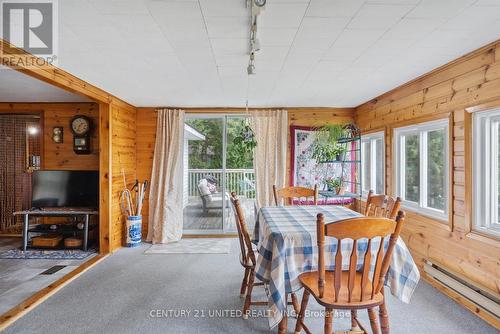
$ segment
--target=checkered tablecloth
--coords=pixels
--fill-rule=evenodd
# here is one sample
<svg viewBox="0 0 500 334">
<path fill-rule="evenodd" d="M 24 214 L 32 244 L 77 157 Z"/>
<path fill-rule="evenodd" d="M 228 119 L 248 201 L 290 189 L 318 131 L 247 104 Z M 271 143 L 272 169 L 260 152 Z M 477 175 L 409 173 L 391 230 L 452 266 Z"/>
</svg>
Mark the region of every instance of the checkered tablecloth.
<svg viewBox="0 0 500 334">
<path fill-rule="evenodd" d="M 279 206 L 261 208 L 256 221 L 253 240 L 257 244 L 258 254 L 256 268 L 256 277 L 269 284 L 269 303 L 270 311 L 269 324 L 271 328 L 275 327 L 281 320 L 286 309 L 285 295 L 294 292 L 302 288 L 298 278 L 301 273 L 317 270 L 317 260 L 316 216 L 319 212 L 324 214 L 326 223 L 338 221 L 344 219 L 362 216 L 361 214 L 341 206 Z M 403 302 L 408 303 L 416 287 L 420 277 L 418 269 L 409 251 L 400 237 L 393 252 L 391 263 L 385 284 L 390 288 L 391 293 Z M 325 242 L 325 263 L 328 270 L 334 270 L 334 257 L 337 246 L 337 239 L 326 237 Z M 343 267 L 348 268 L 349 255 L 352 249 L 352 241 L 346 239 L 342 244 L 342 252 L 344 260 Z M 367 241 L 362 239 L 358 241 L 358 254 L 364 254 L 367 247 Z M 375 258 L 381 240 L 373 239 L 372 244 L 372 258 Z M 358 256 L 359 262 L 363 260 L 364 256 Z M 385 248 L 390 239 L 386 237 Z"/>
</svg>

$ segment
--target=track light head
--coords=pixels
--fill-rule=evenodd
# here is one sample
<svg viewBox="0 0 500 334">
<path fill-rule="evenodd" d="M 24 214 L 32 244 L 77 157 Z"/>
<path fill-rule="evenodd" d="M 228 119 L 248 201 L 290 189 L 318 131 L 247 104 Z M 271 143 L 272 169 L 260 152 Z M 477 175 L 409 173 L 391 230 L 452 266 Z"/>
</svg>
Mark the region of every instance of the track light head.
<svg viewBox="0 0 500 334">
<path fill-rule="evenodd" d="M 258 38 L 256 38 L 251 40 L 251 51 L 252 53 L 260 50 L 260 42 Z"/>
<path fill-rule="evenodd" d="M 254 4 L 258 7 L 262 7 L 265 6 L 266 2 L 266 0 L 254 0 Z"/>
<path fill-rule="evenodd" d="M 247 68 L 247 73 L 248 75 L 252 75 L 256 74 L 255 71 L 255 67 L 253 63 L 250 63 Z"/>
</svg>

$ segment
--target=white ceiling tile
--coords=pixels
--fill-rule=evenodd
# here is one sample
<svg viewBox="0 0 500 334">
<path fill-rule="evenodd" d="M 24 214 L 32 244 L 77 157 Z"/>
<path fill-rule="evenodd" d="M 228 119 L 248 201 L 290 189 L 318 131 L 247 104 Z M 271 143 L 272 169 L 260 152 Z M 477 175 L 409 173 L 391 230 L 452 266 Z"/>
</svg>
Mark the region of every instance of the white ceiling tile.
<svg viewBox="0 0 500 334">
<path fill-rule="evenodd" d="M 111 25 L 119 30 L 124 34 L 128 36 L 133 35 L 141 35 L 139 36 L 149 35 L 152 33 L 157 33 L 161 31 L 159 26 L 151 19 L 151 15 L 147 15 L 143 14 L 139 15 L 125 15 L 106 14 L 102 17 L 106 21 Z"/>
<path fill-rule="evenodd" d="M 400 21 L 387 32 L 383 35 L 382 39 L 414 39 L 421 38 L 427 34 L 443 24 L 446 20 L 438 18 L 405 18 Z"/>
<path fill-rule="evenodd" d="M 379 29 L 384 30 L 390 28 L 398 22 L 399 18 L 391 17 L 387 18 L 375 17 L 354 17 L 350 22 L 347 29 Z"/>
<path fill-rule="evenodd" d="M 249 9 L 246 8 L 244 1 L 226 0 L 200 0 L 200 4 L 203 11 L 204 17 L 212 17 L 210 16 L 219 17 L 249 17 Z"/>
<path fill-rule="evenodd" d="M 421 1 L 419 0 L 365 0 L 365 3 L 369 4 L 373 4 L 392 5 L 415 5 L 419 3 Z"/>
<path fill-rule="evenodd" d="M 303 3 L 285 4 L 277 4 L 273 3 L 271 4 L 267 4 L 263 13 L 259 18 L 258 24 L 263 27 L 272 28 L 280 28 L 299 27 L 304 14 L 308 4 Z"/>
<path fill-rule="evenodd" d="M 407 48 L 416 43 L 416 40 L 404 39 L 402 40 L 380 39 L 367 50 L 366 53 L 370 54 L 383 55 L 390 56 L 394 54 L 399 54 L 407 50 Z"/>
<path fill-rule="evenodd" d="M 358 58 L 363 52 L 367 47 L 363 45 L 347 47 L 332 47 L 322 56 L 321 60 L 340 61 L 352 61 Z"/>
<path fill-rule="evenodd" d="M 415 44 L 416 47 L 451 47 L 460 43 L 464 39 L 463 37 L 464 31 L 460 34 L 453 30 L 436 30 L 428 35 L 422 40 Z"/>
<path fill-rule="evenodd" d="M 245 54 L 243 55 L 224 54 L 220 55 L 217 55 L 215 59 L 217 66 L 222 67 L 234 67 L 245 68 L 248 64 L 249 60 L 249 56 Z"/>
<path fill-rule="evenodd" d="M 247 17 L 206 17 L 206 25 L 208 30 L 208 34 L 210 38 L 249 38 L 250 32 L 250 19 Z"/>
<path fill-rule="evenodd" d="M 353 17 L 363 4 L 363 0 L 347 0 L 343 1 L 329 0 L 320 0 L 318 1 L 311 1 L 307 10 L 306 16 L 329 17 Z"/>
<path fill-rule="evenodd" d="M 282 67 L 288 53 L 289 47 L 266 47 L 257 53 L 255 57 L 255 65 L 257 69 L 263 69 L 267 71 L 279 71 Z"/>
<path fill-rule="evenodd" d="M 204 42 L 208 44 L 208 38 L 205 29 L 188 29 L 181 28 L 177 29 L 162 29 L 165 37 L 174 45 L 175 43 L 192 44 L 196 44 Z"/>
<path fill-rule="evenodd" d="M 228 54 L 243 55 L 248 54 L 250 48 L 249 41 L 246 39 L 217 38 L 212 38 L 214 39 L 210 39 L 214 53 L 216 57 L 220 55 L 230 55 Z"/>
<path fill-rule="evenodd" d="M 500 6 L 500 0 L 479 0 L 473 5 L 478 6 Z"/>
<path fill-rule="evenodd" d="M 147 6 L 149 11 L 148 11 L 151 15 L 166 18 L 178 17 L 183 18 L 202 18 L 202 12 L 199 4 L 197 1 L 193 2 L 165 1 L 148 1 Z M 100 2 L 102 0 L 95 0 Z"/>
<path fill-rule="evenodd" d="M 321 38 L 297 37 L 294 41 L 291 50 L 295 52 L 304 53 L 322 53 L 328 50 L 331 46 L 335 39 L 336 38 Z"/>
<path fill-rule="evenodd" d="M 127 0 L 119 0 L 121 1 L 113 0 L 88 0 L 96 9 L 98 11 L 103 14 L 131 14 L 129 15 L 138 14 L 149 14 L 148 8 L 145 3 L 145 1 Z M 65 0 L 61 2 L 65 2 Z"/>
<path fill-rule="evenodd" d="M 148 38 L 142 38 L 135 36 L 129 36 L 127 39 L 127 43 L 130 50 L 141 50 L 141 52 L 148 54 L 173 54 L 174 51 L 170 43 L 163 34 L 148 34 Z"/>
<path fill-rule="evenodd" d="M 355 47 L 362 45 L 368 46 L 372 44 L 380 38 L 384 34 L 385 30 L 365 29 L 350 29 L 342 32 L 335 42 L 334 47 L 344 47 L 348 48 Z"/>
<path fill-rule="evenodd" d="M 295 36 L 297 32 L 297 28 L 271 28 L 259 27 L 257 33 L 258 38 L 262 47 L 269 46 L 290 46 L 292 43 Z"/>
<path fill-rule="evenodd" d="M 440 1 L 432 0 L 423 0 L 405 17 L 412 18 L 449 18 L 453 17 L 463 10 L 467 7 L 473 4 L 475 0 L 438 0 Z"/>
<path fill-rule="evenodd" d="M 402 5 L 400 4 L 396 5 L 374 4 L 364 4 L 359 10 L 356 14 L 356 17 L 363 18 L 371 18 L 375 17 L 380 18 L 400 18 L 404 17 L 407 13 L 415 7 L 414 5 Z"/>
<path fill-rule="evenodd" d="M 308 17 L 304 17 L 298 32 L 297 37 L 313 38 L 322 39 L 333 39 L 337 37 L 339 32 L 343 30 L 349 22 L 349 18 Z"/>
</svg>

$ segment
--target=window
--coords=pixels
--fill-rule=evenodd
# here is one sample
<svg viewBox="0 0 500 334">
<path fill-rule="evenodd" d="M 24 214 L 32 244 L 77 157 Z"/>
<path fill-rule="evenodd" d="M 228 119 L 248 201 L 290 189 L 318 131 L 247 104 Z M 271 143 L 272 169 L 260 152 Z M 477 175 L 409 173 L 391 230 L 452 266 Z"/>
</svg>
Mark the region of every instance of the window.
<svg viewBox="0 0 500 334">
<path fill-rule="evenodd" d="M 396 129 L 394 134 L 395 138 L 394 156 L 395 166 L 395 187 L 397 195 L 403 199 L 403 206 L 440 219 L 448 219 L 449 168 L 448 128 L 448 119 L 439 121 L 429 122 Z"/>
<path fill-rule="evenodd" d="M 499 236 L 500 236 L 500 188 L 500 181 L 500 109 L 484 112 L 478 112 L 473 115 L 473 176 L 474 196 L 473 200 L 474 220 L 474 229 Z"/>
<path fill-rule="evenodd" d="M 376 193 L 381 194 L 385 193 L 384 188 L 384 165 L 385 161 L 384 156 L 384 131 L 361 136 L 361 143 L 362 165 L 362 185 L 363 195 L 366 196 L 370 190 L 374 190 Z"/>
</svg>

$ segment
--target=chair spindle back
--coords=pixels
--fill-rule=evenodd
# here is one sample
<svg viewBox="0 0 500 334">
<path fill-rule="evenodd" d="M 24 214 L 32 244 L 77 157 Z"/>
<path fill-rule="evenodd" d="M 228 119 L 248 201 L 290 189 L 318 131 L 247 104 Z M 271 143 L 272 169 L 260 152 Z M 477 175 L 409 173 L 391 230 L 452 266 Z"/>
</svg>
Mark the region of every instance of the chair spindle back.
<svg viewBox="0 0 500 334">
<path fill-rule="evenodd" d="M 298 186 L 286 187 L 281 189 L 277 189 L 276 185 L 273 185 L 273 192 L 276 206 L 278 206 L 281 200 L 283 200 L 285 205 L 289 204 L 294 205 L 294 199 L 299 199 L 299 204 L 301 198 L 305 198 L 307 204 L 310 196 L 313 198 L 313 204 L 317 206 L 318 198 L 318 188 L 316 184 L 313 189 Z"/>
<path fill-rule="evenodd" d="M 373 190 L 370 190 L 368 194 L 364 215 L 370 217 L 383 217 L 391 219 L 395 219 L 400 208 L 401 203 L 401 199 L 398 197 L 395 199 L 389 196 L 383 194 L 379 195 L 374 194 Z"/>
<path fill-rule="evenodd" d="M 347 219 L 325 225 L 323 213 L 317 214 L 318 269 L 318 290 L 321 299 L 324 295 L 326 274 L 324 246 L 325 236 L 336 238 L 338 243 L 335 255 L 334 282 L 333 290 L 336 303 L 342 289 L 348 288 L 348 302 L 361 302 L 373 299 L 375 295 L 381 291 L 390 264 L 392 253 L 400 233 L 404 220 L 404 212 L 400 211 L 396 219 L 363 217 Z M 343 267 L 342 244 L 345 239 L 353 239 L 352 251 L 349 260 L 347 287 L 343 285 L 342 279 Z M 358 273 L 358 239 L 368 239 L 366 251 L 361 262 L 361 279 Z M 373 239 L 381 237 L 376 255 L 373 275 L 370 275 L 372 260 L 372 249 Z M 355 289 L 359 294 L 359 300 L 352 300 Z M 387 249 L 384 253 L 385 239 L 390 235 Z M 371 286 L 371 291 L 366 290 Z"/>
</svg>

